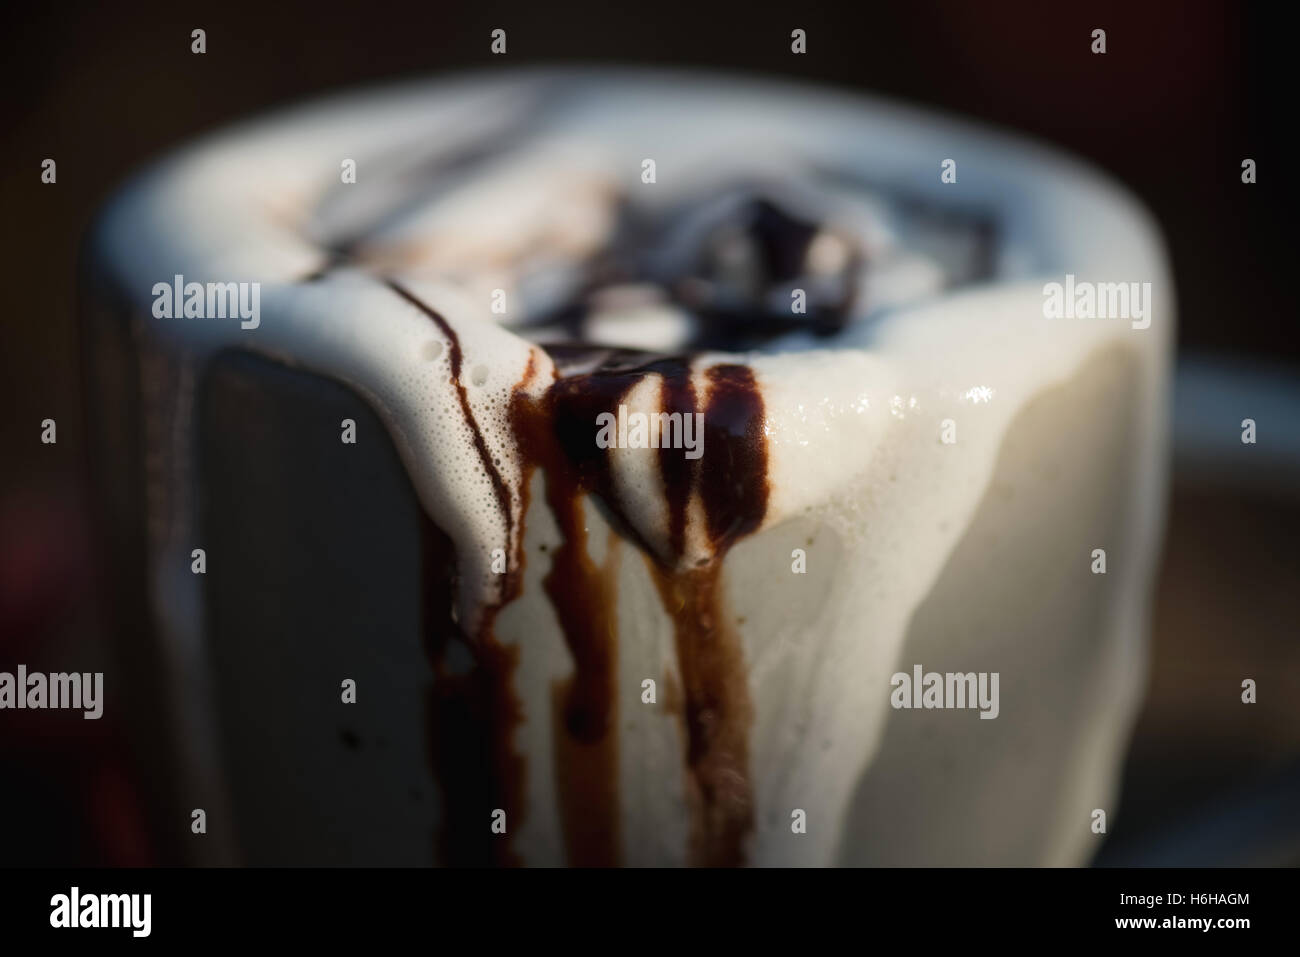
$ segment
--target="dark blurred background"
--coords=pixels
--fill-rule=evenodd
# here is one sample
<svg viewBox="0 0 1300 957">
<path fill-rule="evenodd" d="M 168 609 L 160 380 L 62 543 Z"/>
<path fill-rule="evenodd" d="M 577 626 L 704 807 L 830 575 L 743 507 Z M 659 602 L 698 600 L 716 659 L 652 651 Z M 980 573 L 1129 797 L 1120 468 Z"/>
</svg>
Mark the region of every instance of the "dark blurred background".
<svg viewBox="0 0 1300 957">
<path fill-rule="evenodd" d="M 8 11 L 0 68 L 6 95 L 1 203 L 11 296 L 0 359 L 5 401 L 0 430 L 0 671 L 22 663 L 89 671 L 103 648 L 105 595 L 93 559 L 74 292 L 78 244 L 94 212 L 120 181 L 147 160 L 203 132 L 260 111 L 358 84 L 501 64 L 487 52 L 492 28 L 508 30 L 507 65 L 571 62 L 697 66 L 795 77 L 884 95 L 1022 131 L 1090 159 L 1139 195 L 1163 227 L 1177 280 L 1180 350 L 1185 354 L 1272 364 L 1291 385 L 1300 353 L 1291 283 L 1295 208 L 1279 138 L 1294 114 L 1284 28 L 1270 7 L 1225 3 L 856 3 L 836 7 L 784 4 L 772 13 L 751 4 L 574 4 L 320 3 L 230 2 L 24 5 Z M 1296 805 L 1274 807 L 1300 793 L 1300 645 L 1297 641 L 1300 517 L 1294 498 L 1275 492 L 1249 496 L 1181 474 L 1171 501 L 1170 534 L 1159 593 L 1151 691 L 1126 770 L 1123 802 L 1101 862 L 1176 860 L 1186 849 L 1252 841 L 1222 822 L 1264 820 L 1279 863 L 1296 863 Z M 5 712 L 0 723 L 0 815 L 6 834 L 0 864 L 145 863 L 167 859 L 166 846 L 138 810 L 140 786 L 120 728 L 73 713 Z M 1238 698 L 1241 676 L 1262 678 L 1260 704 L 1243 708 Z M 1259 183 L 1242 185 L 1239 165 L 1247 156 L 1259 162 Z M 58 185 L 42 185 L 40 163 L 47 156 L 58 161 Z M 58 445 L 38 442 L 43 418 L 58 420 Z M 808 54 L 790 54 L 790 30 L 808 30 Z M 190 54 L 190 30 L 207 30 L 207 54 Z M 1106 55 L 1090 53 L 1090 32 L 1107 30 Z"/>
</svg>

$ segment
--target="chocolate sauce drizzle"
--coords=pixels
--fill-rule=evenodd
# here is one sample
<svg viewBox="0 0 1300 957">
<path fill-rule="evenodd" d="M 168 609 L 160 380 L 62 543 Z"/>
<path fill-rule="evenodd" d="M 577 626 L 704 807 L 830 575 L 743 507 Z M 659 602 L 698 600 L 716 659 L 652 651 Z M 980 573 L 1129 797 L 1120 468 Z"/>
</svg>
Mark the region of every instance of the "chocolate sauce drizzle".
<svg viewBox="0 0 1300 957">
<path fill-rule="evenodd" d="M 437 849 L 443 862 L 455 866 L 494 864 L 512 866 L 521 863 L 511 849 L 509 836 L 525 818 L 525 762 L 514 750 L 514 731 L 524 714 L 513 688 L 513 675 L 518 663 L 518 650 L 501 644 L 494 634 L 495 617 L 503 606 L 518 595 L 523 562 L 512 562 L 497 602 L 482 610 L 474 634 L 460 626 L 455 599 L 458 574 L 453 543 L 427 516 L 423 528 L 425 597 L 424 612 L 427 651 L 435 678 L 429 705 L 431 766 L 443 796 L 442 828 L 437 838 Z M 491 480 L 510 535 L 514 526 L 509 491 L 492 458 L 471 409 L 461 375 L 463 355 L 459 337 L 442 316 L 391 278 L 386 285 L 433 321 L 447 339 L 452 382 L 481 463 Z M 493 834 L 489 828 L 490 814 L 498 809 L 506 811 L 506 835 Z"/>
<path fill-rule="evenodd" d="M 677 251 L 672 233 L 677 221 L 672 215 L 660 220 L 636 208 L 625 195 L 619 199 L 618 226 L 608 246 L 579 266 L 584 277 L 575 293 L 553 309 L 526 317 L 525 325 L 578 341 L 584 340 L 595 297 L 604 289 L 630 284 L 657 288 L 662 302 L 674 305 L 693 318 L 689 341 L 680 346 L 693 352 L 751 350 L 781 336 L 800 331 L 824 338 L 843 330 L 863 304 L 862 276 L 869 257 L 857 238 L 831 231 L 827 238 L 843 244 L 846 259 L 833 276 L 817 276 L 809 272 L 812 243 L 825 231 L 814 215 L 768 195 L 762 183 L 752 185 L 752 197 L 714 217 L 694 247 Z M 739 246 L 754 261 L 739 273 L 725 266 L 726 245 Z M 807 286 L 805 310 L 797 314 L 790 309 L 790 292 Z M 687 210 L 708 198 L 700 197 L 684 204 Z"/>
<path fill-rule="evenodd" d="M 617 648 L 615 583 L 617 548 L 612 538 L 604 567 L 597 567 L 589 555 L 580 474 L 565 457 L 551 428 L 549 392 L 539 402 L 519 390 L 512 405 L 511 418 L 525 464 L 523 482 L 526 488 L 536 467 L 543 468 L 546 498 L 561 534 L 561 545 L 550 553 L 551 567 L 543 581 L 573 660 L 574 675 L 553 689 L 553 718 L 561 821 L 571 866 L 612 866 L 619 863 L 618 766 L 616 715 Z"/>
<path fill-rule="evenodd" d="M 526 763 L 513 747 L 514 730 L 523 718 L 522 706 L 514 693 L 512 679 L 518 660 L 518 650 L 501 644 L 492 632 L 496 609 L 488 609 L 476 634 L 467 634 L 456 622 L 457 557 L 451 540 L 426 516 L 423 523 L 423 558 L 425 645 L 435 678 L 427 701 L 431 768 L 442 795 L 442 826 L 435 840 L 438 859 L 450 866 L 517 866 L 520 862 L 507 837 L 524 820 Z M 506 812 L 507 831 L 505 836 L 490 832 L 490 814 L 498 808 Z"/>
<path fill-rule="evenodd" d="M 629 353 L 606 352 L 593 369 L 554 380 L 540 401 L 517 391 L 513 419 L 529 469 L 539 464 L 546 474 L 548 502 L 565 538 L 545 582 L 575 661 L 575 676 L 563 693 L 564 727 L 570 739 L 584 742 L 594 763 L 580 776 L 560 767 L 564 788 L 585 781 L 580 794 L 562 795 L 571 863 L 612 863 L 616 849 L 592 839 L 617 832 L 607 826 L 617 817 L 615 596 L 609 576 L 595 570 L 587 554 L 580 507 L 587 493 L 603 506 L 620 535 L 638 543 L 651 563 L 651 574 L 674 627 L 675 643 L 684 689 L 685 758 L 692 815 L 690 857 L 693 863 L 733 866 L 744 862 L 744 840 L 753 825 L 753 803 L 748 771 L 748 734 L 753 718 L 742 647 L 725 606 L 721 577 L 722 557 L 738 538 L 758 528 L 765 513 L 768 494 L 762 399 L 749 367 L 719 364 L 705 370 L 706 400 L 702 407 L 692 380 L 692 364 L 687 357 L 658 357 L 629 363 Z M 663 412 L 704 413 L 704 455 L 692 461 L 682 449 L 660 448 L 659 465 L 669 511 L 669 553 L 656 552 L 624 514 L 613 481 L 609 452 L 595 444 L 597 414 L 614 410 L 647 375 L 659 377 Z M 688 510 L 693 496 L 700 496 L 712 558 L 702 565 L 683 567 Z M 561 363 L 572 363 L 579 349 L 558 346 Z"/>
<path fill-rule="evenodd" d="M 424 302 L 393 280 L 389 279 L 385 282 L 393 291 L 433 320 L 447 339 L 452 383 L 456 391 L 465 421 L 471 432 L 480 463 L 490 478 L 499 507 L 506 523 L 508 537 L 513 533 L 513 512 L 508 488 L 495 463 L 471 410 L 466 389 L 461 377 L 463 355 L 458 336 L 444 318 Z"/>
<path fill-rule="evenodd" d="M 721 561 L 735 540 L 758 529 L 767 510 L 768 488 L 763 401 L 750 367 L 724 363 L 703 369 L 703 398 L 696 391 L 691 356 L 660 356 L 557 345 L 554 379 L 539 398 L 532 395 L 533 361 L 512 396 L 510 418 L 522 463 L 522 516 L 527 516 L 529 479 L 539 467 L 545 476 L 546 498 L 563 538 L 543 581 L 574 662 L 574 674 L 552 690 L 561 819 L 571 865 L 619 864 L 615 543 L 603 568 L 595 565 L 588 552 L 583 506 L 588 495 L 604 509 L 615 532 L 641 546 L 673 627 L 684 698 L 685 763 L 692 816 L 689 855 L 693 863 L 728 867 L 744 863 L 744 843 L 754 824 L 747 741 L 753 718 L 742 645 L 725 604 Z M 506 579 L 497 603 L 482 611 L 475 635 L 464 632 L 456 621 L 450 541 L 428 522 L 426 541 L 428 648 L 435 676 L 430 715 L 432 764 L 444 796 L 444 826 L 437 845 L 447 863 L 518 863 L 507 838 L 489 833 L 486 815 L 497 807 L 506 810 L 510 834 L 524 815 L 524 759 L 513 750 L 514 729 L 524 717 L 512 686 L 519 650 L 501 645 L 493 632 L 497 612 L 520 594 L 523 564 L 523 519 L 514 527 L 509 489 L 490 455 L 460 379 L 463 356 L 458 336 L 442 316 L 399 284 L 387 279 L 387 286 L 430 318 L 448 340 L 452 382 L 481 463 L 492 480 L 517 560 Z M 660 381 L 660 410 L 685 416 L 703 412 L 703 453 L 689 460 L 682 448 L 660 448 L 657 455 L 669 516 L 667 551 L 653 547 L 624 512 L 613 480 L 611 454 L 596 444 L 597 415 L 616 410 L 634 387 L 652 375 Z M 710 558 L 689 566 L 684 563 L 691 504 L 699 501 Z M 452 666 L 457 647 L 468 668 Z"/>
</svg>

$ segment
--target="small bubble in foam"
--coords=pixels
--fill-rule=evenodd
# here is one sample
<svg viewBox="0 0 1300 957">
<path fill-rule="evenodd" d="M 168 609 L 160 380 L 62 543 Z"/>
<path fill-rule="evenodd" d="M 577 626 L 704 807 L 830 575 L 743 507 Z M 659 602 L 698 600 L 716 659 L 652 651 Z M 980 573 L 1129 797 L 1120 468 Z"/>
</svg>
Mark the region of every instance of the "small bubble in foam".
<svg viewBox="0 0 1300 957">
<path fill-rule="evenodd" d="M 471 373 L 471 383 L 476 386 L 481 386 L 486 383 L 488 375 L 488 366 L 480 364 L 474 367 Z"/>
<path fill-rule="evenodd" d="M 423 354 L 426 359 L 431 361 L 436 360 L 441 356 L 444 350 L 444 344 L 439 340 L 431 340 L 423 346 Z"/>
</svg>

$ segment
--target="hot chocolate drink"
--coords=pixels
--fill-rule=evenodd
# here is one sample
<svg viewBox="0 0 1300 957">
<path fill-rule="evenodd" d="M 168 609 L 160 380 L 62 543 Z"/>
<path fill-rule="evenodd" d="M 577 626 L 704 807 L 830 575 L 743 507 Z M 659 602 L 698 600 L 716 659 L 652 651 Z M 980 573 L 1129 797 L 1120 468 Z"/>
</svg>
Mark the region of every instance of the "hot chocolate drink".
<svg viewBox="0 0 1300 957">
<path fill-rule="evenodd" d="M 1159 525 L 1164 379 L 1173 308 L 1159 241 L 1140 211 L 1103 179 L 1059 157 L 975 129 L 825 92 L 681 74 L 539 71 L 381 91 L 286 114 L 199 144 L 145 174 L 111 206 L 94 235 L 94 294 L 131 319 L 132 339 L 185 390 L 145 402 L 163 447 L 149 500 L 153 581 L 204 599 L 182 572 L 202 531 L 189 498 L 166 488 L 212 481 L 195 451 L 193 395 L 231 349 L 347 385 L 380 417 L 419 497 L 426 662 L 432 689 L 421 738 L 438 792 L 429 857 L 449 863 L 594 864 L 1073 863 L 1090 854 L 1089 812 L 1112 797 L 1118 752 L 1141 685 L 1143 609 Z M 1100 283 L 1151 282 L 1146 318 L 1049 318 L 1043 285 L 1067 275 Z M 981 720 L 938 697 L 891 708 L 892 673 L 912 674 L 914 660 L 945 673 L 993 675 L 1002 701 Z M 899 752 L 915 756 L 908 780 L 873 780 L 873 761 Z M 217 314 L 210 287 L 258 290 Z M 283 635 L 309 655 L 314 636 Z"/>
</svg>

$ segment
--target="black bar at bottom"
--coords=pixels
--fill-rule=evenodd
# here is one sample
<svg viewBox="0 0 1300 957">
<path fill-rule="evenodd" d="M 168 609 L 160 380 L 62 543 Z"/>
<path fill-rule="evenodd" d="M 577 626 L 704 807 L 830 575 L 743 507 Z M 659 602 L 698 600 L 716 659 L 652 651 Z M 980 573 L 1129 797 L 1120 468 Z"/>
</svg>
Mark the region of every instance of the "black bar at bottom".
<svg viewBox="0 0 1300 957">
<path fill-rule="evenodd" d="M 483 871 L 234 869 L 202 870 L 48 870 L 0 870 L 0 925 L 5 943 L 75 941 L 80 946 L 151 940 L 170 944 L 263 942 L 324 943 L 424 940 L 432 946 L 498 945 L 513 932 L 542 945 L 585 942 L 605 948 L 644 938 L 663 946 L 682 939 L 676 929 L 688 929 L 697 944 L 700 931 L 721 941 L 815 932 L 815 939 L 838 930 L 867 946 L 877 934 L 901 935 L 930 944 L 938 940 L 1000 941 L 1091 938 L 1184 939 L 1195 936 L 1226 943 L 1263 930 L 1278 933 L 1295 921 L 1296 870 L 1124 869 L 1028 869 L 680 871 Z M 102 895 L 147 895 L 147 934 L 143 898 Z M 70 926 L 115 921 L 118 927 Z"/>
</svg>

